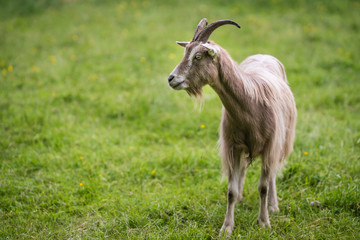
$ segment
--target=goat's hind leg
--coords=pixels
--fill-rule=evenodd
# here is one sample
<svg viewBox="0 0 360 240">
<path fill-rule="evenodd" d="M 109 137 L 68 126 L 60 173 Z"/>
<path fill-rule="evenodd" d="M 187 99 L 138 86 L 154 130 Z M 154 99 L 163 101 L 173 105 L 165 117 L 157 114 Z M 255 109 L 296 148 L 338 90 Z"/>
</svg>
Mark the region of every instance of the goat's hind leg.
<svg viewBox="0 0 360 240">
<path fill-rule="evenodd" d="M 243 189 L 245 180 L 246 172 L 250 162 L 249 153 L 247 149 L 247 147 L 245 151 L 245 148 L 241 153 L 240 158 L 239 173 L 239 186 L 238 184 L 239 189 L 238 202 L 242 201 L 243 197 Z"/>
<path fill-rule="evenodd" d="M 226 232 L 226 236 L 230 236 L 234 227 L 234 209 L 236 203 L 242 200 L 242 194 L 243 186 L 245 178 L 246 169 L 248 165 L 248 161 L 247 157 L 243 157 L 244 152 L 240 149 L 235 149 L 234 147 L 232 157 L 233 166 L 232 170 L 229 174 L 228 179 L 227 210 L 224 222 L 222 227 L 220 231 L 220 235 Z"/>
<path fill-rule="evenodd" d="M 277 198 L 276 183 L 276 174 L 273 174 L 270 179 L 269 189 L 268 200 L 268 208 L 271 213 L 275 213 L 279 212 L 278 202 Z"/>
<path fill-rule="evenodd" d="M 260 211 L 258 220 L 258 224 L 263 227 L 271 227 L 270 224 L 268 210 L 268 197 L 270 181 L 270 173 L 269 169 L 265 166 L 264 161 L 262 163 L 260 180 L 259 182 L 258 189 L 260 197 Z"/>
</svg>

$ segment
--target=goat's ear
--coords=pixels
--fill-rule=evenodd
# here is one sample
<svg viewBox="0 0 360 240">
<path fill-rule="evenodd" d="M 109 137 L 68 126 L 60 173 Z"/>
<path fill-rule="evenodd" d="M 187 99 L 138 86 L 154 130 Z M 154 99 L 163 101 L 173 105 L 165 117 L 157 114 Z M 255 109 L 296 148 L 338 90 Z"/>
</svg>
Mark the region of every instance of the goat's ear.
<svg viewBox="0 0 360 240">
<path fill-rule="evenodd" d="M 190 42 L 182 42 L 176 41 L 176 43 L 180 46 L 185 48 L 189 43 Z"/>
<path fill-rule="evenodd" d="M 208 52 L 210 56 L 214 58 L 217 57 L 218 53 L 219 53 L 219 49 L 215 46 L 208 43 L 203 43 L 205 44 L 200 44 L 209 50 L 208 51 Z"/>
</svg>

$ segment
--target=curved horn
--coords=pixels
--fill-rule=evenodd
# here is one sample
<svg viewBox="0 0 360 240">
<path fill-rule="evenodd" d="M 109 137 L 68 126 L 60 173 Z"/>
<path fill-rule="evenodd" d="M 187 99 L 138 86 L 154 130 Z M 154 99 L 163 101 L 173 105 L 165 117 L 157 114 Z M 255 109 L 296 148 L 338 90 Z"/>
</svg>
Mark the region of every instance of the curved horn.
<svg viewBox="0 0 360 240">
<path fill-rule="evenodd" d="M 207 18 L 203 18 L 199 23 L 195 31 L 194 36 L 192 40 L 192 41 L 196 41 L 196 40 L 198 36 L 202 31 L 204 28 L 204 26 L 206 26 L 208 22 Z"/>
<path fill-rule="evenodd" d="M 231 20 L 219 20 L 210 24 L 201 32 L 196 40 L 205 43 L 208 39 L 214 30 L 221 26 L 226 24 L 230 24 L 234 25 L 239 28 L 241 27 L 235 22 Z"/>
</svg>

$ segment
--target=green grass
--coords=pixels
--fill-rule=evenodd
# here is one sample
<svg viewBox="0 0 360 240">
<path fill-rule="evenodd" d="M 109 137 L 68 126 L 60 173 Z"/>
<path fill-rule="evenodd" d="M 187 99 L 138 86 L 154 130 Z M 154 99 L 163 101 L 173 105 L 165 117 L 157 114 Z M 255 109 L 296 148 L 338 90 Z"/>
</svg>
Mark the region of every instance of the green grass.
<svg viewBox="0 0 360 240">
<path fill-rule="evenodd" d="M 127 239 L 216 239 L 226 211 L 226 181 L 221 181 L 221 166 L 216 144 L 222 104 L 210 87 L 205 87 L 204 104 L 201 111 L 198 103 L 184 92 L 172 91 L 167 85 L 167 76 L 181 59 L 184 51 L 174 42 L 190 40 L 200 19 L 206 17 L 211 21 L 222 19 L 234 19 L 243 27 L 239 30 L 230 26 L 217 30 L 211 38 L 229 51 L 233 58 L 239 62 L 249 55 L 263 53 L 274 55 L 284 63 L 299 111 L 295 148 L 278 180 L 278 191 L 281 213 L 271 216 L 272 229 L 260 229 L 256 223 L 259 202 L 257 188 L 260 165 L 258 160 L 249 168 L 244 190 L 244 201 L 236 207 L 233 239 L 283 239 L 359 239 L 360 219 L 360 34 L 359 1 L 287 1 L 283 0 L 263 1 L 185 1 L 174 3 L 155 1 L 116 2 L 112 1 L 19 1 L 0 1 L 0 182 L 0 238 L 5 239 Z M 320 201 L 320 207 L 311 206 L 312 201 Z"/>
</svg>

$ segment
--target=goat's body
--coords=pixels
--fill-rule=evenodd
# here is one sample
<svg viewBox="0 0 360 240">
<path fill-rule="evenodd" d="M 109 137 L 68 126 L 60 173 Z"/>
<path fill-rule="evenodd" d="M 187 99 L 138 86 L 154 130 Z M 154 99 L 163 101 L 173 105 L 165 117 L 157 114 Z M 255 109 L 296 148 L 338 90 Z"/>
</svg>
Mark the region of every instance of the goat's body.
<svg viewBox="0 0 360 240">
<path fill-rule="evenodd" d="M 224 174 L 228 176 L 232 171 L 232 167 L 234 159 L 232 157 L 234 149 L 242 149 L 249 154 L 250 159 L 261 155 L 264 159 L 263 163 L 270 172 L 275 172 L 292 150 L 295 133 L 296 113 L 296 109 L 294 99 L 287 82 L 285 71 L 283 65 L 274 57 L 267 55 L 256 55 L 246 58 L 239 66 L 234 63 L 232 71 L 225 73 L 220 81 L 223 86 L 230 85 L 231 89 L 225 87 L 226 91 L 226 96 L 220 96 L 223 93 L 215 88 L 219 95 L 223 102 L 222 120 L 220 127 L 220 137 L 219 142 Z M 226 61 L 232 61 L 229 55 L 223 54 L 227 57 Z M 225 78 L 230 75 L 230 79 Z M 229 91 L 233 92 L 231 95 Z"/>
</svg>

